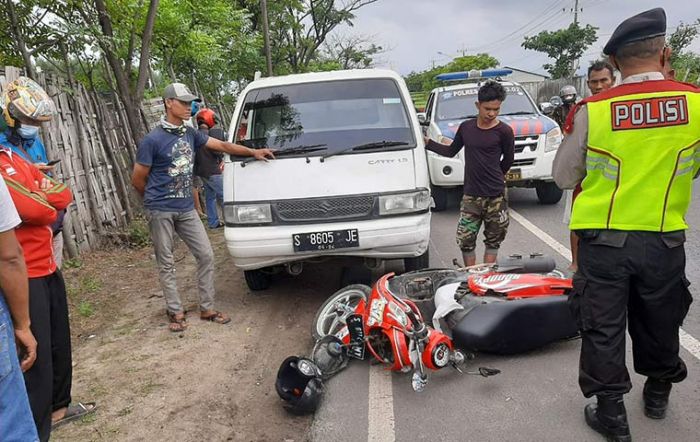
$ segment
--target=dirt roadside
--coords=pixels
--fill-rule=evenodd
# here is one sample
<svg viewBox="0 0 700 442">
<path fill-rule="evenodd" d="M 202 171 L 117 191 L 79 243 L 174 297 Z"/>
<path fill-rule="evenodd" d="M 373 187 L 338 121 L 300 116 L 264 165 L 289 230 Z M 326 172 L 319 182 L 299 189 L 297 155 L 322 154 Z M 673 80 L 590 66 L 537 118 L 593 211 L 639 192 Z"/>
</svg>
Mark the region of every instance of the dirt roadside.
<svg viewBox="0 0 700 442">
<path fill-rule="evenodd" d="M 337 288 L 338 274 L 323 267 L 308 270 L 293 281 L 283 278 L 262 294 L 252 294 L 245 285 L 242 272 L 235 268 L 225 248 L 223 231 L 209 233 L 216 256 L 217 307 L 233 316 L 232 323 L 224 326 L 200 321 L 197 315 L 197 297 L 194 260 L 182 242 L 177 246 L 176 253 L 179 289 L 189 313 L 189 329 L 182 335 L 169 333 L 151 247 L 98 252 L 81 258 L 81 266 L 64 270 L 71 307 L 74 370 L 73 401 L 97 401 L 97 413 L 53 431 L 52 441 L 154 441 L 167 440 L 192 441 L 307 441 L 311 419 L 290 416 L 282 408 L 274 389 L 274 381 L 279 364 L 287 355 L 308 353 L 312 344 L 309 330 L 316 308 Z"/>
</svg>

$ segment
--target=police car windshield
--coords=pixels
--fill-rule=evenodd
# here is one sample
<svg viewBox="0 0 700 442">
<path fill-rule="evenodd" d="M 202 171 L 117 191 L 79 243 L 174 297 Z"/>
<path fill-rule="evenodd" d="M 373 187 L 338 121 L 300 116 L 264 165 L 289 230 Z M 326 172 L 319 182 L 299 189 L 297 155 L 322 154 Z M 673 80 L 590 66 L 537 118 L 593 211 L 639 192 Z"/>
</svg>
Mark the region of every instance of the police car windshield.
<svg viewBox="0 0 700 442">
<path fill-rule="evenodd" d="M 474 104 L 477 100 L 478 88 L 475 84 L 474 87 L 445 91 L 438 94 L 436 113 L 436 121 L 455 120 L 462 120 L 475 117 L 477 112 Z M 537 110 L 532 102 L 524 92 L 520 86 L 504 86 L 507 94 L 506 99 L 501 106 L 500 115 L 517 115 L 536 114 Z"/>
<path fill-rule="evenodd" d="M 363 153 L 368 150 L 348 150 L 347 146 L 374 145 L 373 150 L 397 149 L 396 145 L 412 149 L 416 144 L 411 128 L 409 114 L 396 82 L 390 79 L 363 79 L 359 80 L 343 80 L 287 85 L 251 90 L 245 97 L 244 112 L 247 116 L 247 128 L 237 132 L 237 141 L 253 148 L 266 147 L 277 149 L 280 153 L 295 146 L 323 146 L 319 149 L 290 152 L 290 156 L 298 155 L 311 156 L 334 154 L 341 151 L 345 154 Z M 383 140 L 391 140 L 401 144 L 389 146 L 383 144 Z"/>
</svg>

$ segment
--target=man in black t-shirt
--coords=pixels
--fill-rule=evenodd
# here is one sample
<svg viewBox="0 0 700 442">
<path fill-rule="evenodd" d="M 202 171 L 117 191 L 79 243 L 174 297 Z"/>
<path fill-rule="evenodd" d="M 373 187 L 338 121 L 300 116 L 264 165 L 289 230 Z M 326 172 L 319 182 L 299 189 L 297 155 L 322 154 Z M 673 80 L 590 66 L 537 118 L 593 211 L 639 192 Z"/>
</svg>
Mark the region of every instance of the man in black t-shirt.
<svg viewBox="0 0 700 442">
<path fill-rule="evenodd" d="M 449 147 L 426 138 L 426 149 L 444 156 L 454 157 L 464 146 L 465 154 L 464 194 L 461 204 L 461 214 L 457 229 L 457 242 L 462 252 L 465 265 L 470 266 L 476 263 L 475 251 L 477 235 L 482 223 L 484 224 L 485 247 L 484 263 L 492 263 L 496 261 L 498 250 L 506 235 L 509 222 L 508 206 L 505 191 L 505 173 L 511 168 L 514 158 L 514 133 L 510 126 L 497 119 L 501 105 L 506 97 L 505 90 L 501 84 L 495 81 L 488 81 L 479 88 L 477 105 L 478 113 L 477 118 L 464 121 L 459 127 L 452 143 Z"/>
<path fill-rule="evenodd" d="M 205 195 L 205 202 L 209 229 L 221 228 L 224 224 L 220 221 L 217 208 L 217 204 L 223 206 L 223 184 L 222 169 L 221 169 L 223 157 L 221 153 L 206 148 L 197 150 L 195 155 L 194 170 L 194 174 L 201 178 L 204 185 Z M 199 127 L 199 131 L 202 132 L 210 137 L 225 141 L 227 137 L 225 132 L 217 125 L 218 119 L 213 110 L 206 108 L 199 111 L 196 116 L 196 120 Z"/>
</svg>

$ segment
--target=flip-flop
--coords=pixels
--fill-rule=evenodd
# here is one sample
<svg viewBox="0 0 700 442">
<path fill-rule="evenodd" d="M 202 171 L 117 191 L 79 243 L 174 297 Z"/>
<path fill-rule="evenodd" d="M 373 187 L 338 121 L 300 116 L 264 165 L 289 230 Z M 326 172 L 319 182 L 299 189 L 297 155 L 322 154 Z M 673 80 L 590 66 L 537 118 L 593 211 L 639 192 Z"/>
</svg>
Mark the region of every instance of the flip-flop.
<svg viewBox="0 0 700 442">
<path fill-rule="evenodd" d="M 71 404 L 68 406 L 64 417 L 52 423 L 52 430 L 66 423 L 77 420 L 85 416 L 94 412 L 97 407 L 95 402 L 89 402 L 83 403 L 79 402 L 76 404 Z"/>
</svg>

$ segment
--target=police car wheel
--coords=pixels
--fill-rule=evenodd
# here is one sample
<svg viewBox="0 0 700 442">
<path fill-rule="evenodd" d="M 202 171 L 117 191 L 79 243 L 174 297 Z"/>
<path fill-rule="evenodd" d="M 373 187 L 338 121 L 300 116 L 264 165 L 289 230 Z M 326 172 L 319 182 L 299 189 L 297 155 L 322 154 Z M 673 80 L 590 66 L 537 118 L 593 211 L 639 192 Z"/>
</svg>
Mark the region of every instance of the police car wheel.
<svg viewBox="0 0 700 442">
<path fill-rule="evenodd" d="M 538 183 L 536 186 L 536 192 L 540 203 L 543 204 L 549 205 L 558 203 L 562 199 L 563 191 L 553 182 L 546 182 L 544 183 Z"/>
</svg>

